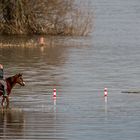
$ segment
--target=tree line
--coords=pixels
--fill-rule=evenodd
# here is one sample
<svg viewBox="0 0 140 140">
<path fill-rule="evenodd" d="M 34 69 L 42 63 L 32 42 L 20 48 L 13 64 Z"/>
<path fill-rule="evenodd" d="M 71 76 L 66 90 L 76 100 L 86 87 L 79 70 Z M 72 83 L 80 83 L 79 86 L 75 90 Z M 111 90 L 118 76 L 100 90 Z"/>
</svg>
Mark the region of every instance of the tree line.
<svg viewBox="0 0 140 140">
<path fill-rule="evenodd" d="M 59 35 L 88 35 L 91 31 L 92 26 L 93 28 L 93 13 L 87 7 L 86 9 L 82 8 L 78 4 L 75 0 L 0 0 L 0 34 L 38 34 Z"/>
</svg>

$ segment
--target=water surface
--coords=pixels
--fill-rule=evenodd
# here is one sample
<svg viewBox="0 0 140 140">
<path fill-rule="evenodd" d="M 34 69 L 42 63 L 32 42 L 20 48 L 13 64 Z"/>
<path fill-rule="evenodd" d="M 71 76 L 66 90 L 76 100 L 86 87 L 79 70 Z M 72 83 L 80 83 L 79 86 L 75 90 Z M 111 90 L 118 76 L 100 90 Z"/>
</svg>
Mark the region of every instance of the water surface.
<svg viewBox="0 0 140 140">
<path fill-rule="evenodd" d="M 47 139 L 80 140 L 133 140 L 131 139 L 139 140 L 140 136 L 139 130 L 140 128 L 139 121 L 140 123 L 140 94 L 130 94 L 122 93 L 123 90 L 140 90 L 140 69 L 139 65 L 140 55 L 140 42 L 139 38 L 140 34 L 139 26 L 140 22 L 140 2 L 137 0 L 120 0 L 116 1 L 108 0 L 93 0 L 93 7 L 95 11 L 95 29 L 91 37 L 45 37 L 45 41 L 47 44 L 43 47 L 36 45 L 18 46 L 19 42 L 37 42 L 38 38 L 37 36 L 31 37 L 1 37 L 1 42 L 15 42 L 15 46 L 10 46 L 0 47 L 0 63 L 3 63 L 5 67 L 5 76 L 10 76 L 16 74 L 14 73 L 22 72 L 26 83 L 25 87 L 16 86 L 14 89 L 10 99 L 11 103 L 11 108 L 0 113 L 0 139 Z M 108 89 L 108 97 L 107 102 L 104 98 L 103 91 L 106 86 Z M 56 100 L 52 96 L 54 87 L 56 88 L 57 94 Z"/>
</svg>

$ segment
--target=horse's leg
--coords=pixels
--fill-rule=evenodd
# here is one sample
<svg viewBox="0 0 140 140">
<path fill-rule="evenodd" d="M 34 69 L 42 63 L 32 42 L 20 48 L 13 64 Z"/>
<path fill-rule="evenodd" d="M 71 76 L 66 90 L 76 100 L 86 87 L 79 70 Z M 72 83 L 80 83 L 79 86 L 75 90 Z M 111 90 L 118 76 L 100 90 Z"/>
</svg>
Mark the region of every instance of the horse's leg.
<svg viewBox="0 0 140 140">
<path fill-rule="evenodd" d="M 2 108 L 4 108 L 4 104 L 5 98 L 3 95 L 2 100 L 1 104 Z"/>
<path fill-rule="evenodd" d="M 5 97 L 6 99 L 7 105 L 6 103 L 6 108 L 9 108 L 9 97 L 7 96 Z"/>
</svg>

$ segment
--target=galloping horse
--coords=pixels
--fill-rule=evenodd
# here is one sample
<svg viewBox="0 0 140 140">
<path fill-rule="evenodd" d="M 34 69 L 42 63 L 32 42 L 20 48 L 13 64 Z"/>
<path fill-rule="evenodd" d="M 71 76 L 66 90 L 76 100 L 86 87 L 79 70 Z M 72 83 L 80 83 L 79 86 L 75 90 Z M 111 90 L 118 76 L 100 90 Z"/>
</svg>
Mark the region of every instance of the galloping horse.
<svg viewBox="0 0 140 140">
<path fill-rule="evenodd" d="M 3 91 L 0 90 L 0 97 L 1 95 L 2 97 L 2 101 L 1 104 L 3 108 L 5 106 L 3 105 L 6 98 L 6 101 L 7 105 L 6 106 L 8 109 L 9 105 L 9 96 L 13 87 L 18 83 L 19 85 L 24 86 L 25 86 L 25 82 L 23 81 L 22 74 L 18 73 L 20 74 L 17 74 L 13 76 L 9 77 L 5 79 L 7 84 L 7 91 L 8 95 L 7 96 L 2 96 L 3 94 Z"/>
</svg>

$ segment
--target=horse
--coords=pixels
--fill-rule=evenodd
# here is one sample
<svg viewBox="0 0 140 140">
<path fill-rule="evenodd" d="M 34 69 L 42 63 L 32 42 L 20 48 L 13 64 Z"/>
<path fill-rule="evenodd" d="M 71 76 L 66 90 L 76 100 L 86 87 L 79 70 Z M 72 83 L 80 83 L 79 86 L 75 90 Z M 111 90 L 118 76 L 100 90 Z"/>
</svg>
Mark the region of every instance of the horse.
<svg viewBox="0 0 140 140">
<path fill-rule="evenodd" d="M 7 93 L 8 95 L 7 96 L 3 96 L 3 92 L 4 91 L 0 90 L 0 96 L 2 96 L 2 100 L 1 105 L 3 109 L 4 105 L 3 105 L 6 98 L 6 104 L 7 102 L 6 107 L 7 109 L 9 106 L 9 96 L 11 93 L 11 91 L 16 84 L 18 84 L 22 86 L 25 86 L 25 83 L 22 77 L 22 75 L 23 74 L 19 73 L 15 75 L 7 78 L 5 80 L 7 84 Z"/>
</svg>

